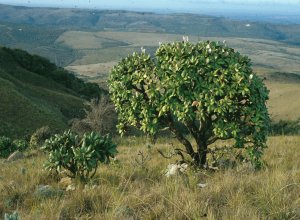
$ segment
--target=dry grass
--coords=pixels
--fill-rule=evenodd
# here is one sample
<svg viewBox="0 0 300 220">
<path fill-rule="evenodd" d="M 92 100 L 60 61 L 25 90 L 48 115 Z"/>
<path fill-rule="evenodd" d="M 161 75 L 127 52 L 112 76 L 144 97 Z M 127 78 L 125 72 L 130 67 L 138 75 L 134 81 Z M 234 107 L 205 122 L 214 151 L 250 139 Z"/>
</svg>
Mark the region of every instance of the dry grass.
<svg viewBox="0 0 300 220">
<path fill-rule="evenodd" d="M 66 31 L 57 39 L 56 43 L 61 43 L 73 49 L 78 50 L 85 55 L 81 59 L 74 61 L 72 65 L 82 65 L 100 63 L 110 62 L 112 61 L 117 62 L 121 56 L 126 56 L 134 51 L 138 50 L 142 46 L 147 48 L 152 47 L 158 47 L 160 42 L 166 42 L 181 41 L 183 36 L 179 34 L 157 33 L 127 32 L 113 32 L 107 31 L 95 32 L 73 31 Z M 300 49 L 298 46 L 294 46 L 277 41 L 260 39 L 246 38 L 222 37 L 211 37 L 189 36 L 190 41 L 195 42 L 201 40 L 207 40 L 222 41 L 225 39 L 228 45 L 241 53 L 250 57 L 255 67 L 267 67 L 271 71 L 299 73 L 300 53 Z M 97 50 L 100 54 L 96 53 Z"/>
<path fill-rule="evenodd" d="M 272 120 L 277 121 L 281 119 L 282 120 L 296 120 L 300 118 L 300 104 L 299 100 L 300 90 L 300 84 L 296 82 L 295 83 L 277 82 L 269 82 L 271 81 L 267 82 L 267 86 L 270 91 L 270 99 L 268 103 L 268 105 L 270 112 Z"/>
<path fill-rule="evenodd" d="M 169 144 L 173 140 L 167 139 L 160 140 L 152 149 L 145 146 L 145 138 L 128 138 L 119 140 L 119 150 L 118 161 L 110 165 L 101 166 L 94 182 L 99 186 L 89 190 L 83 190 L 83 186 L 79 187 L 74 191 L 66 192 L 62 197 L 40 198 L 34 197 L 33 192 L 39 184 L 48 184 L 59 189 L 58 179 L 42 170 L 42 166 L 45 156 L 41 155 L 10 164 L 2 164 L 0 170 L 0 217 L 6 212 L 17 210 L 20 214 L 23 220 L 30 219 L 161 219 L 300 219 L 300 213 L 300 137 L 271 137 L 268 142 L 269 147 L 266 151 L 264 158 L 267 164 L 266 169 L 255 172 L 245 166 L 214 172 L 200 171 L 195 173 L 189 170 L 186 176 L 167 178 L 164 174 L 167 164 L 173 162 L 162 158 L 157 152 L 155 148 L 167 149 Z M 137 155 L 140 150 L 148 157 L 142 167 L 139 162 L 142 157 Z M 198 188 L 197 183 L 208 183 L 206 188 Z M 25 173 L 21 172 L 22 168 L 26 169 Z"/>
</svg>

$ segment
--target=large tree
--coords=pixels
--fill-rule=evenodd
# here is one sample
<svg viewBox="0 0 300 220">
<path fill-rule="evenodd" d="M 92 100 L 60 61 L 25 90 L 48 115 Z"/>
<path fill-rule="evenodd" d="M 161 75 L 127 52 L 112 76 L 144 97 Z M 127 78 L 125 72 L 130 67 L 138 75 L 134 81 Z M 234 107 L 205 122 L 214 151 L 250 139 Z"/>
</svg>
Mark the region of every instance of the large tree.
<svg viewBox="0 0 300 220">
<path fill-rule="evenodd" d="M 118 128 L 121 134 L 128 125 L 137 127 L 146 133 L 154 135 L 161 129 L 167 127 L 185 147 L 186 151 L 198 166 L 206 165 L 208 147 L 218 140 L 235 139 L 233 147 L 246 149 L 249 158 L 254 164 L 259 165 L 261 156 L 266 145 L 266 141 L 269 119 L 266 103 L 268 96 L 268 91 L 260 78 L 253 72 L 249 58 L 240 54 L 222 43 L 209 41 L 194 43 L 184 41 L 165 44 L 161 44 L 153 57 L 144 51 L 140 53 L 134 53 L 123 59 L 111 70 L 109 81 L 109 90 L 117 111 L 119 121 Z M 187 135 L 191 135 L 195 140 L 196 146 L 193 146 Z M 190 134 L 182 132 L 183 125 Z"/>
</svg>

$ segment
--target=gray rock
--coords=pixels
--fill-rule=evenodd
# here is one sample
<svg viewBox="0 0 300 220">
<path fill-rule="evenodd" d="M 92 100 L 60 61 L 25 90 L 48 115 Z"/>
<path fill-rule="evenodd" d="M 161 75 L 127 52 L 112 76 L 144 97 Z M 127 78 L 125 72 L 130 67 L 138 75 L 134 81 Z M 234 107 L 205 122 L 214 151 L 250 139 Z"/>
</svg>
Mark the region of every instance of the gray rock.
<svg viewBox="0 0 300 220">
<path fill-rule="evenodd" d="M 22 159 L 24 159 L 24 154 L 22 152 L 16 151 L 10 155 L 6 160 L 6 162 L 10 162 Z"/>
<path fill-rule="evenodd" d="M 34 195 L 39 198 L 48 198 L 54 196 L 60 196 L 64 193 L 63 192 L 62 190 L 57 190 L 52 187 L 53 186 L 47 185 L 39 185 L 36 190 L 35 189 Z"/>
</svg>

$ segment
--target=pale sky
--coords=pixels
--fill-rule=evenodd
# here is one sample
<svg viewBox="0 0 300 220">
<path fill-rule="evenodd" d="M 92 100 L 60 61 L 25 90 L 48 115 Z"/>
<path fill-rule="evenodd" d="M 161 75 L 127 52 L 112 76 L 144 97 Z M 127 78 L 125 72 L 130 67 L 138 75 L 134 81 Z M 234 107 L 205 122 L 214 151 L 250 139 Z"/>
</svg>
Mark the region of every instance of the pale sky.
<svg viewBox="0 0 300 220">
<path fill-rule="evenodd" d="M 300 0 L 0 0 L 0 3 L 7 4 L 11 4 L 27 6 L 45 6 L 81 8 L 114 9 L 139 9 L 148 11 L 157 10 L 166 10 L 188 12 L 204 12 L 208 10 L 222 12 L 222 10 L 235 11 L 243 10 L 256 12 L 257 11 L 266 11 L 286 13 L 292 12 L 295 14 L 300 14 Z"/>
</svg>

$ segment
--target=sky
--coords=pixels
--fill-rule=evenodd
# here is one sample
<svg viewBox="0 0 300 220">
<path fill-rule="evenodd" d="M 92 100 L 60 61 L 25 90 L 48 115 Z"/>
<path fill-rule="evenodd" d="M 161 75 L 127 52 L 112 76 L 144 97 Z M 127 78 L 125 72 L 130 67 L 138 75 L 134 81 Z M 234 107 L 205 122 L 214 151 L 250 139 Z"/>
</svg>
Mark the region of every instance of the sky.
<svg viewBox="0 0 300 220">
<path fill-rule="evenodd" d="M 86 8 L 109 9 L 143 10 L 146 11 L 173 11 L 202 13 L 206 11 L 219 13 L 225 12 L 229 13 L 246 11 L 256 13 L 267 13 L 290 14 L 290 13 L 300 15 L 300 0 L 0 0 L 0 3 L 27 6 L 48 6 L 59 7 Z"/>
</svg>

